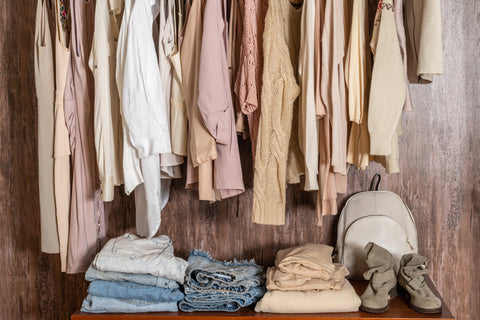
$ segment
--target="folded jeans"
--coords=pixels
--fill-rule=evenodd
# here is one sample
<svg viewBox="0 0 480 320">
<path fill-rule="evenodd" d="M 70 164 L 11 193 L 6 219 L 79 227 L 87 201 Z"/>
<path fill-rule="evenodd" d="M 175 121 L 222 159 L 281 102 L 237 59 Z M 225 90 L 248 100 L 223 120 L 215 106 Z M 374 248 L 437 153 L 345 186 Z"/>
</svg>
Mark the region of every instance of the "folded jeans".
<svg viewBox="0 0 480 320">
<path fill-rule="evenodd" d="M 82 312 L 99 313 L 131 313 L 154 312 L 174 312 L 178 311 L 177 302 L 150 302 L 138 300 L 126 300 L 103 297 L 93 296 L 89 294 L 84 300 L 81 309 Z"/>
<path fill-rule="evenodd" d="M 172 289 L 176 289 L 180 287 L 177 282 L 173 280 L 168 279 L 161 277 L 154 276 L 149 274 L 141 274 L 127 273 L 107 271 L 101 271 L 96 269 L 92 266 L 90 266 L 85 275 L 85 280 L 91 282 L 95 280 L 116 281 L 126 281 L 148 286 L 153 286 L 163 288 Z"/>
<path fill-rule="evenodd" d="M 210 257 L 208 253 L 199 250 L 195 250 L 190 252 L 188 260 L 188 265 L 185 279 L 186 285 L 192 288 L 207 289 L 216 289 L 229 287 L 232 288 L 240 288 L 239 290 L 247 291 L 251 288 L 263 285 L 265 280 L 264 271 L 263 267 L 256 265 L 254 261 L 242 261 L 224 262 L 218 261 Z"/>
<path fill-rule="evenodd" d="M 89 285 L 88 293 L 92 295 L 117 299 L 129 300 L 133 299 L 136 300 L 158 302 L 176 302 L 182 300 L 184 297 L 183 293 L 178 289 L 168 289 L 142 285 L 130 282 L 116 282 L 100 280 L 95 280 Z"/>
</svg>

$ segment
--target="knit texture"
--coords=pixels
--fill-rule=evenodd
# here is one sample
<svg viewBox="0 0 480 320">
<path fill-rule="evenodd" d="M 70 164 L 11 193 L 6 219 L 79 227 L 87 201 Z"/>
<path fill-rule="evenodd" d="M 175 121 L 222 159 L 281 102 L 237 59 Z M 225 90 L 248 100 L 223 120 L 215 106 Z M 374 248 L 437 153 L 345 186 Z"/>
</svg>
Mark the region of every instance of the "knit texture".
<svg viewBox="0 0 480 320">
<path fill-rule="evenodd" d="M 299 94 L 300 89 L 296 82 L 289 51 L 292 39 L 288 37 L 289 30 L 292 26 L 290 0 L 270 0 L 265 20 L 264 41 L 264 59 L 263 82 L 261 99 L 262 111 L 260 118 L 259 131 L 255 161 L 254 180 L 253 222 L 262 224 L 281 225 L 285 223 L 285 212 L 286 174 L 287 158 L 292 125 L 293 109 L 293 104 Z"/>
<path fill-rule="evenodd" d="M 406 84 L 402 57 L 396 29 L 393 4 L 392 0 L 385 0 L 380 2 L 377 11 L 372 39 L 370 45 L 374 54 L 374 63 L 372 73 L 370 96 L 369 105 L 368 128 L 370 135 L 370 153 L 373 155 L 383 155 L 387 156 L 392 154 L 392 140 L 398 125 L 403 107 L 405 102 L 406 92 Z"/>
</svg>

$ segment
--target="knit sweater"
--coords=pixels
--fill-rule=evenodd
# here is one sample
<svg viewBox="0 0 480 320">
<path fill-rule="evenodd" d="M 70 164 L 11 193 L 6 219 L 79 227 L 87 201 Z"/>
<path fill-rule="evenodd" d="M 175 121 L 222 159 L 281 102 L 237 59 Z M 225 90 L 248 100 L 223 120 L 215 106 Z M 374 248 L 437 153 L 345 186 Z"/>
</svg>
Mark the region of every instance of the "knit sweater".
<svg viewBox="0 0 480 320">
<path fill-rule="evenodd" d="M 403 63 L 400 46 L 398 39 L 395 21 L 393 0 L 382 0 L 378 5 L 373 34 L 370 45 L 374 56 L 369 104 L 368 127 L 370 135 L 370 153 L 373 155 L 392 155 L 392 139 L 396 139 L 396 131 L 405 101 L 406 91 L 406 84 Z"/>
<path fill-rule="evenodd" d="M 289 31 L 292 27 L 292 8 L 289 0 L 270 0 L 265 20 L 264 39 L 264 59 L 263 84 L 261 98 L 262 112 L 260 117 L 258 141 L 255 159 L 254 178 L 253 222 L 262 224 L 281 225 L 285 223 L 285 204 L 287 159 L 292 126 L 293 110 L 293 104 L 299 94 L 300 89 L 296 82 L 290 56 L 289 48 L 293 39 L 288 36 Z"/>
</svg>

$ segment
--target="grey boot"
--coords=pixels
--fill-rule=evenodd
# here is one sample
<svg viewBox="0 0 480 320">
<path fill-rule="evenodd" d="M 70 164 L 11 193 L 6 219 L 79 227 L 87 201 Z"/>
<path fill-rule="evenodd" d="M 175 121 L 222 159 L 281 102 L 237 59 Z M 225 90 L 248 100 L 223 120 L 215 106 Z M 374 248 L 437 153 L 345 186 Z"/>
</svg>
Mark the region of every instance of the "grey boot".
<svg viewBox="0 0 480 320">
<path fill-rule="evenodd" d="M 369 241 L 365 248 L 367 255 L 367 264 L 369 268 L 363 275 L 366 280 L 369 280 L 369 283 L 361 298 L 362 303 L 360 307 L 362 311 L 373 313 L 379 313 L 387 311 L 389 307 L 389 299 L 392 298 L 391 293 L 396 292 L 395 290 L 397 281 L 393 266 L 393 257 L 387 250 Z"/>
<path fill-rule="evenodd" d="M 409 306 L 414 310 L 421 313 L 439 313 L 442 311 L 441 300 L 437 297 L 435 295 L 427 285 L 424 279 L 424 275 L 429 273 L 427 268 L 426 270 L 427 259 L 424 257 L 417 254 L 407 254 L 401 257 L 398 279 L 399 289 L 409 300 Z"/>
</svg>

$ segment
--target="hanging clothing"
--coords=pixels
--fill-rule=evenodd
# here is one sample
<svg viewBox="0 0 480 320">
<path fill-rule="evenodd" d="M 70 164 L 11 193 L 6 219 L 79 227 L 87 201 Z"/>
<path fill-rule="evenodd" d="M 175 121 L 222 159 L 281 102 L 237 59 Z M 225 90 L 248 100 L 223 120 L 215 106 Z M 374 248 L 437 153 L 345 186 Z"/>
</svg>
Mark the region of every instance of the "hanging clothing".
<svg viewBox="0 0 480 320">
<path fill-rule="evenodd" d="M 94 128 L 97 163 L 100 181 L 101 197 L 102 201 L 113 201 L 114 195 L 114 187 L 123 184 L 122 160 L 123 148 L 123 132 L 121 120 L 118 91 L 115 80 L 116 53 L 119 33 L 123 10 L 123 4 L 121 0 L 97 0 L 95 12 L 95 26 L 92 47 L 89 60 L 89 67 L 93 74 L 95 87 L 94 108 Z"/>
<path fill-rule="evenodd" d="M 178 45 L 175 45 L 169 57 L 173 70 L 173 74 L 170 103 L 171 103 L 171 109 L 170 120 L 172 152 L 177 155 L 182 156 L 187 156 L 187 146 L 188 126 L 185 99 L 182 84 L 183 83 L 182 76 L 182 71 L 180 54 L 180 50 L 178 49 Z"/>
<path fill-rule="evenodd" d="M 228 66 L 228 71 L 231 90 L 233 91 L 240 63 L 241 55 L 240 49 L 241 45 L 243 31 L 245 12 L 244 13 L 245 4 L 245 0 L 230 0 L 230 10 L 228 22 L 228 52 L 227 56 Z M 241 105 L 236 96 L 233 96 L 232 99 L 235 112 L 236 124 L 236 131 L 245 139 L 249 138 L 248 137 L 249 130 L 246 117 L 242 112 Z M 228 3 L 224 0 L 225 5 Z"/>
<path fill-rule="evenodd" d="M 286 181 L 290 184 L 295 184 L 300 183 L 300 178 L 305 172 L 305 161 L 302 153 L 300 149 L 300 145 L 298 133 L 299 131 L 299 99 L 294 99 L 293 110 L 290 139 L 288 151 Z M 304 2 L 303 0 L 290 0 L 290 5 L 289 7 L 291 11 L 289 25 L 286 33 L 290 59 L 294 71 L 294 75 L 297 83 L 299 82 L 298 72 L 299 64 L 300 42 L 301 24 L 302 9 Z"/>
<path fill-rule="evenodd" d="M 406 92 L 405 103 L 403 111 L 412 111 L 412 104 L 408 82 L 408 74 L 407 51 L 406 36 L 404 22 L 404 16 L 403 11 L 405 0 L 394 0 L 393 3 L 394 5 L 395 23 L 397 31 L 398 40 L 400 45 L 403 64 L 404 68 L 406 87 Z"/>
<path fill-rule="evenodd" d="M 371 63 L 371 58 L 368 40 L 369 36 L 368 2 L 365 0 L 354 0 L 352 4 L 352 14 L 350 35 L 345 65 L 345 73 L 346 85 L 348 89 L 348 101 L 349 119 L 352 123 L 350 133 L 347 156 L 347 162 L 355 165 L 357 169 L 364 170 L 368 167 L 370 159 L 369 151 L 370 145 L 367 123 L 368 91 L 370 87 Z"/>
<path fill-rule="evenodd" d="M 53 52 L 52 43 L 48 18 L 47 0 L 37 0 L 34 53 L 35 81 L 38 109 L 38 154 L 39 186 L 40 220 L 41 242 L 41 251 L 47 253 L 59 253 L 59 243 L 55 210 L 54 189 L 54 160 L 53 156 L 54 152 L 54 100 L 55 92 L 54 71 Z"/>
<path fill-rule="evenodd" d="M 128 24 L 131 15 L 133 0 L 125 0 L 124 5 L 124 12 L 118 38 L 117 50 L 116 77 L 116 82 L 120 100 L 120 112 L 122 117 L 123 139 L 123 162 L 124 184 L 125 193 L 129 195 L 134 191 L 136 187 L 144 182 L 140 166 L 140 162 L 138 153 L 130 139 L 128 129 L 126 123 L 124 110 L 123 91 L 126 65 L 127 51 L 127 46 Z"/>
<path fill-rule="evenodd" d="M 317 214 L 316 219 L 316 224 L 321 226 L 322 222 L 322 216 L 327 215 L 335 215 L 337 212 L 337 202 L 336 204 L 337 193 L 336 178 L 331 165 L 331 108 L 331 104 L 325 95 L 328 91 L 330 70 L 327 64 L 322 63 L 325 49 L 329 51 L 327 37 L 326 35 L 329 28 L 325 29 L 326 0 L 317 0 L 316 5 L 316 17 L 315 21 L 317 33 L 315 40 L 315 59 L 317 68 L 315 76 L 316 82 L 315 86 L 316 90 L 316 102 L 315 104 L 317 117 L 319 118 L 319 125 L 318 129 L 319 137 L 319 173 L 318 177 L 319 189 L 317 195 L 316 210 Z"/>
<path fill-rule="evenodd" d="M 183 0 L 175 0 L 174 28 L 174 42 L 172 50 L 168 57 L 172 67 L 172 80 L 170 98 L 171 109 L 170 110 L 170 130 L 172 149 L 172 153 L 182 156 L 187 156 L 187 146 L 188 126 L 184 94 L 182 84 L 182 77 L 180 53 L 180 45 L 183 38 L 183 23 L 185 6 Z"/>
<path fill-rule="evenodd" d="M 343 60 L 345 52 L 344 8 L 344 1 L 326 0 L 322 38 L 322 60 L 321 94 L 324 105 L 327 105 L 331 123 L 331 164 L 333 167 L 333 171 L 345 176 L 347 172 L 346 166 L 347 140 L 347 121 L 346 98 Z M 336 189 L 343 193 L 347 190 L 340 190 Z M 316 116 L 322 116 L 322 113 L 318 114 Z"/>
<path fill-rule="evenodd" d="M 238 97 L 240 107 L 242 112 L 247 115 L 249 134 L 252 147 L 252 154 L 253 160 L 255 160 L 256 148 L 258 135 L 259 121 L 261 109 L 260 106 L 262 82 L 263 60 L 263 40 L 265 17 L 268 7 L 268 1 L 250 0 L 245 0 L 244 6 L 243 29 L 242 40 L 240 48 L 240 59 L 234 91 Z"/>
<path fill-rule="evenodd" d="M 199 200 L 215 201 L 221 197 L 217 193 L 216 195 L 213 184 L 213 160 L 217 158 L 217 152 L 215 140 L 206 127 L 198 106 L 200 54 L 202 45 L 203 23 L 203 16 L 206 0 L 193 0 L 185 26 L 185 30 L 181 50 L 181 57 L 183 88 L 186 100 L 187 114 L 189 123 L 188 130 L 188 147 L 187 170 L 186 189 L 192 189 L 198 186 L 199 196 Z"/>
<path fill-rule="evenodd" d="M 155 0 L 143 1 L 125 2 L 125 11 L 124 22 L 121 27 L 117 60 L 117 83 L 121 100 L 121 107 L 124 124 L 124 133 L 131 144 L 130 152 L 132 157 L 129 164 L 137 170 L 139 163 L 141 172 L 137 180 L 131 179 L 137 184 L 131 185 L 135 187 L 143 181 L 145 185 L 135 189 L 137 234 L 150 238 L 154 236 L 158 230 L 161 220 L 161 211 L 168 201 L 169 191 L 169 185 L 161 182 L 161 175 L 159 154 L 171 153 L 171 147 L 168 120 L 159 67 L 154 42 L 152 37 L 153 29 L 153 23 L 160 10 L 159 3 Z"/>
<path fill-rule="evenodd" d="M 59 242 L 59 246 L 61 265 L 61 271 L 66 273 L 67 267 L 67 251 L 69 239 L 69 225 L 71 192 L 70 169 L 70 152 L 69 135 L 66 123 L 64 104 L 64 97 L 67 71 L 70 58 L 70 53 L 67 45 L 69 38 L 69 24 L 70 19 L 63 0 L 55 0 L 55 7 L 55 89 L 55 106 L 54 151 L 54 174 L 55 204 Z"/>
<path fill-rule="evenodd" d="M 433 81 L 433 76 L 444 73 L 443 60 L 442 27 L 441 18 L 441 1 L 437 0 L 405 0 L 405 20 L 408 56 L 408 76 L 411 83 L 429 83 Z"/>
<path fill-rule="evenodd" d="M 68 247 L 67 273 L 76 273 L 85 272 L 106 238 L 103 202 L 100 198 L 100 192 L 97 186 L 93 129 L 94 125 L 93 112 L 93 79 L 88 67 L 88 57 L 91 49 L 94 21 L 94 1 L 73 1 L 71 7 L 71 47 L 70 62 L 68 68 L 64 100 L 65 106 L 65 118 L 69 133 L 73 172 L 72 183 L 72 195 L 70 215 L 70 227 Z"/>
<path fill-rule="evenodd" d="M 290 0 L 270 0 L 265 20 L 264 43 L 263 42 L 264 56 L 263 83 L 261 100 L 262 112 L 260 118 L 254 173 L 254 193 L 252 222 L 263 224 L 281 225 L 285 223 L 285 214 L 287 162 L 293 115 L 293 105 L 301 90 L 296 81 L 289 48 L 293 40 L 289 35 L 294 12 Z"/>
<path fill-rule="evenodd" d="M 235 126 L 234 112 L 228 71 L 227 50 L 227 33 L 228 27 L 225 3 L 217 0 L 207 0 L 204 13 L 202 43 L 200 57 L 198 107 L 207 129 L 216 142 L 217 156 L 214 162 L 214 187 L 219 193 L 222 199 L 228 198 L 244 192 L 243 178 Z"/>
<path fill-rule="evenodd" d="M 368 128 L 370 135 L 370 153 L 374 155 L 382 155 L 387 156 L 397 153 L 392 150 L 398 148 L 397 137 L 397 129 L 405 102 L 406 91 L 403 64 L 400 47 L 397 35 L 394 13 L 394 8 L 392 0 L 384 0 L 378 5 L 372 39 L 370 44 L 374 57 L 369 104 Z M 396 171 L 393 167 L 391 171 Z"/>
<path fill-rule="evenodd" d="M 167 122 L 169 133 L 172 131 L 170 118 L 172 114 L 171 109 L 171 96 L 173 77 L 173 68 L 169 57 L 175 48 L 175 0 L 166 0 L 168 1 L 158 3 L 159 11 L 159 29 L 158 50 L 158 55 L 160 76 L 164 98 L 165 109 L 167 113 Z M 163 178 L 168 179 L 181 177 L 180 169 L 179 165 L 184 162 L 183 157 L 181 156 L 170 153 L 162 153 L 160 157 L 160 165 L 162 169 Z"/>
<path fill-rule="evenodd" d="M 319 155 L 318 148 L 318 132 L 315 105 L 315 79 L 314 75 L 315 65 L 315 57 L 314 53 L 315 41 L 315 1 L 306 1 L 303 7 L 301 23 L 301 39 L 298 72 L 299 74 L 299 82 L 301 89 L 299 115 L 299 129 L 298 134 L 300 143 L 300 147 L 305 161 L 305 181 L 304 190 L 309 191 L 318 190 L 318 159 Z"/>
</svg>

